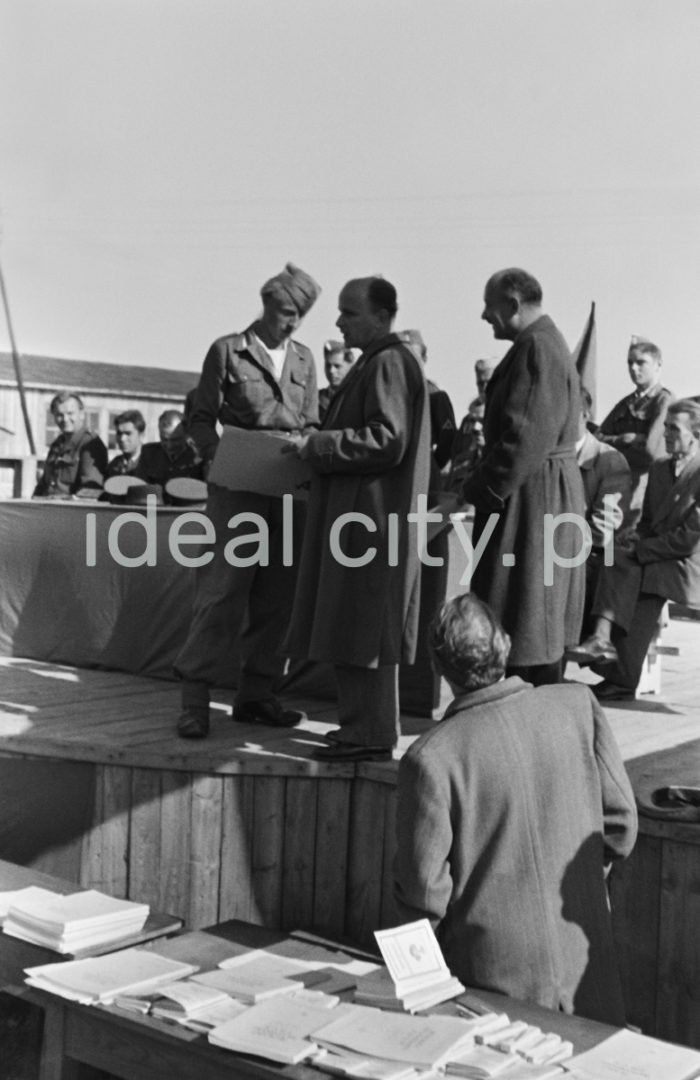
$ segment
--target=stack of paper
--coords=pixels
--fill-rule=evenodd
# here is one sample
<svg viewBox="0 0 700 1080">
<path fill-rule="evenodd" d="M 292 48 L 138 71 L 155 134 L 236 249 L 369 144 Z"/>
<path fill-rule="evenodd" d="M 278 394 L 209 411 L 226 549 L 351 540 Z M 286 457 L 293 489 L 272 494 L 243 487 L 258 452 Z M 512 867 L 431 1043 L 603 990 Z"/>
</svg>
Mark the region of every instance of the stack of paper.
<svg viewBox="0 0 700 1080">
<path fill-rule="evenodd" d="M 214 1045 L 241 1053 L 246 1053 L 284 1064 L 294 1064 L 317 1057 L 321 1051 L 315 1039 L 315 1032 L 328 1023 L 329 1009 L 302 1003 L 293 998 L 284 998 L 264 1001 L 247 1009 L 238 1017 L 210 1031 L 207 1039 Z M 342 1004 L 331 1010 L 331 1014 L 336 1014 L 349 1007 Z"/>
<path fill-rule="evenodd" d="M 20 904 L 35 897 L 38 899 L 46 894 L 46 890 L 36 886 L 29 886 L 22 889 L 0 892 L 0 925 L 4 922 L 8 914 L 10 906 Z"/>
<path fill-rule="evenodd" d="M 10 904 L 3 926 L 4 933 L 64 953 L 73 953 L 85 948 L 111 943 L 138 933 L 143 927 L 149 915 L 149 905 L 112 898 L 94 889 L 65 896 L 46 890 L 36 888 L 18 895 Z"/>
<path fill-rule="evenodd" d="M 254 950 L 248 953 L 220 961 L 219 971 L 200 973 L 196 981 L 214 987 L 247 1004 L 255 1004 L 270 998 L 294 993 L 304 988 L 305 980 L 309 970 L 308 965 L 264 950 Z"/>
<path fill-rule="evenodd" d="M 473 1030 L 468 1022 L 459 1018 L 436 1015 L 422 1017 L 386 1012 L 360 1005 L 349 1005 L 325 1027 L 315 1033 L 315 1040 L 321 1045 L 335 1050 L 339 1048 L 371 1057 L 406 1063 L 420 1069 L 439 1068 L 474 1044 Z"/>
<path fill-rule="evenodd" d="M 25 969 L 27 984 L 57 995 L 83 1004 L 110 1003 L 119 995 L 145 993 L 159 986 L 190 975 L 197 971 L 197 966 L 172 960 L 147 949 L 133 948 L 94 958 L 42 965 Z"/>
<path fill-rule="evenodd" d="M 388 930 L 374 932 L 388 969 L 370 973 L 358 981 L 355 999 L 357 1003 L 380 1008 L 413 1012 L 426 1009 L 456 996 L 464 991 L 464 987 L 449 971 L 430 923 L 425 919 Z"/>
</svg>

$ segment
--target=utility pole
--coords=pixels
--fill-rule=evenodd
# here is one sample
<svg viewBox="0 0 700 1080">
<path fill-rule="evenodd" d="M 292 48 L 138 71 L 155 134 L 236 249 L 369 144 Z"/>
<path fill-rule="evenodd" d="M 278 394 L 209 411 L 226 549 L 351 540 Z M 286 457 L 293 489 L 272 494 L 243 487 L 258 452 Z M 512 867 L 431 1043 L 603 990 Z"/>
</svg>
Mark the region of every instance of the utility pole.
<svg viewBox="0 0 700 1080">
<path fill-rule="evenodd" d="M 31 456 L 37 455 L 27 405 L 22 375 L 21 362 L 14 335 L 4 277 L 0 265 L 0 287 L 11 346 L 16 380 L 19 393 L 23 417 Z"/>
</svg>

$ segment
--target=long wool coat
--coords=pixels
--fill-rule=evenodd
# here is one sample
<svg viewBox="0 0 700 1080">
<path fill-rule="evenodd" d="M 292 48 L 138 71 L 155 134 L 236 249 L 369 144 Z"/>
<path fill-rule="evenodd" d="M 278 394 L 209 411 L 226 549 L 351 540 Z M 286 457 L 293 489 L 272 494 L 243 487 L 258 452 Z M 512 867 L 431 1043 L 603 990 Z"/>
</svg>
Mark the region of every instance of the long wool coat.
<svg viewBox="0 0 700 1080">
<path fill-rule="evenodd" d="M 465 984 L 495 990 L 545 1006 L 616 1024 L 624 1023 L 621 989 L 614 953 L 603 865 L 632 851 L 637 824 L 634 797 L 615 741 L 602 710 L 587 687 L 576 684 L 534 688 L 514 677 L 455 699 L 442 721 L 415 741 L 399 763 L 395 892 L 401 921 L 427 917 L 436 928 L 448 966 Z"/>
<path fill-rule="evenodd" d="M 500 517 L 472 576 L 471 589 L 493 608 L 513 641 L 509 664 L 523 666 L 552 663 L 579 640 L 585 592 L 585 563 L 572 567 L 553 565 L 553 584 L 545 584 L 545 515 L 573 514 L 585 519 L 583 488 L 575 453 L 579 408 L 579 380 L 565 341 L 549 317 L 543 315 L 521 332 L 494 372 L 487 388 L 484 421 L 485 450 L 481 461 L 464 486 L 464 498 L 475 506 L 474 546 L 493 512 Z M 565 523 L 556 529 L 552 546 L 559 558 L 574 558 L 580 551 L 583 536 L 577 526 Z"/>
<path fill-rule="evenodd" d="M 411 351 L 392 333 L 369 347 L 350 370 L 332 401 L 320 431 L 311 435 L 304 452 L 314 471 L 294 607 L 285 649 L 286 654 L 332 663 L 367 667 L 413 661 L 417 636 L 420 565 L 414 525 L 407 525 L 407 514 L 415 511 L 418 494 L 427 494 L 430 462 L 430 427 L 427 388 L 422 366 Z M 365 565 L 343 565 L 343 560 L 367 558 L 374 547 L 377 551 Z M 366 518 L 340 526 L 342 515 L 352 512 Z M 331 548 L 331 531 L 335 523 L 340 560 Z M 395 529 L 397 543 L 392 555 L 390 540 Z"/>
</svg>

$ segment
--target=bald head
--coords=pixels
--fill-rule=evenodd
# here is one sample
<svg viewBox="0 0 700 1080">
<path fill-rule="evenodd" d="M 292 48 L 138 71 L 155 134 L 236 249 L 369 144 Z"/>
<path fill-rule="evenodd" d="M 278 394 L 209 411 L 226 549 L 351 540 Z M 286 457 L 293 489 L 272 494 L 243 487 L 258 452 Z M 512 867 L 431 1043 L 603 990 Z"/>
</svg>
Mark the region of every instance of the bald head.
<svg viewBox="0 0 700 1080">
<path fill-rule="evenodd" d="M 484 308 L 481 317 L 492 326 L 494 337 L 498 339 L 515 340 L 520 331 L 541 316 L 542 292 L 540 284 L 531 274 L 519 268 L 507 268 L 492 275 L 487 282 L 484 294 Z"/>
<path fill-rule="evenodd" d="M 335 325 L 341 330 L 346 347 L 365 349 L 389 333 L 398 308 L 395 288 L 391 283 L 380 277 L 375 276 L 350 280 L 341 291 L 338 304 L 340 313 Z"/>
</svg>

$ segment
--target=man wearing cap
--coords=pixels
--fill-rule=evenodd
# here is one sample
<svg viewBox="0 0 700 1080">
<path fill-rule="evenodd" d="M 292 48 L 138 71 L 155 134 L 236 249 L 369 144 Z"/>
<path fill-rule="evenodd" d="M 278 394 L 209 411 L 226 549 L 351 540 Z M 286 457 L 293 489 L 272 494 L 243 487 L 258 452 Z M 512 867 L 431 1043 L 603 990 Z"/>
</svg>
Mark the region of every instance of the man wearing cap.
<svg viewBox="0 0 700 1080">
<path fill-rule="evenodd" d="M 371 277 L 349 281 L 340 292 L 338 325 L 347 346 L 364 350 L 333 399 L 321 430 L 307 435 L 297 452 L 314 469 L 307 524 L 293 612 L 285 648 L 292 655 L 334 665 L 337 685 L 339 730 L 313 755 L 324 760 L 348 761 L 388 759 L 400 733 L 397 678 L 399 661 L 412 662 L 415 656 L 420 578 L 419 551 L 407 517 L 416 510 L 418 496 L 428 491 L 430 430 L 427 388 L 421 362 L 391 329 L 397 311 L 396 288 L 381 277 Z M 392 520 L 397 527 L 392 541 Z"/>
<path fill-rule="evenodd" d="M 189 635 L 176 661 L 176 671 L 183 680 L 182 711 L 177 732 L 184 738 L 206 737 L 209 727 L 209 687 L 221 681 L 221 670 L 240 644 L 242 658 L 233 713 L 234 721 L 292 727 L 304 714 L 283 707 L 274 694 L 274 685 L 285 665 L 279 650 L 286 629 L 294 588 L 296 559 L 283 559 L 282 498 L 230 490 L 210 483 L 207 510 L 216 538 L 211 561 L 198 569 L 195 601 Z M 295 439 L 318 426 L 318 399 L 314 359 L 309 349 L 290 337 L 319 294 L 320 288 L 310 276 L 291 263 L 262 287 L 263 314 L 244 331 L 217 339 L 206 355 L 188 430 L 208 468 L 218 445 L 217 422 L 250 430 L 282 432 Z M 268 532 L 268 564 L 244 557 L 253 553 L 239 538 L 252 535 L 251 514 L 265 521 Z M 293 544 L 295 553 L 301 540 L 302 516 L 297 506 L 293 516 Z M 231 565 L 224 556 L 225 546 L 238 537 L 236 565 Z M 244 523 L 228 526 L 237 514 Z"/>
<path fill-rule="evenodd" d="M 664 423 L 668 407 L 674 395 L 661 384 L 662 353 L 658 346 L 644 338 L 633 335 L 629 348 L 627 361 L 630 378 L 636 389 L 617 403 L 603 421 L 597 433 L 598 439 L 617 449 L 625 456 L 632 472 L 632 495 L 631 508 L 634 520 L 638 520 L 641 513 L 650 465 L 664 456 Z"/>
<path fill-rule="evenodd" d="M 347 348 L 343 342 L 330 339 L 324 343 L 324 369 L 328 385 L 319 391 L 319 414 L 321 421 L 325 417 L 332 399 L 340 385 L 355 361 L 354 355 L 351 349 Z"/>
</svg>

